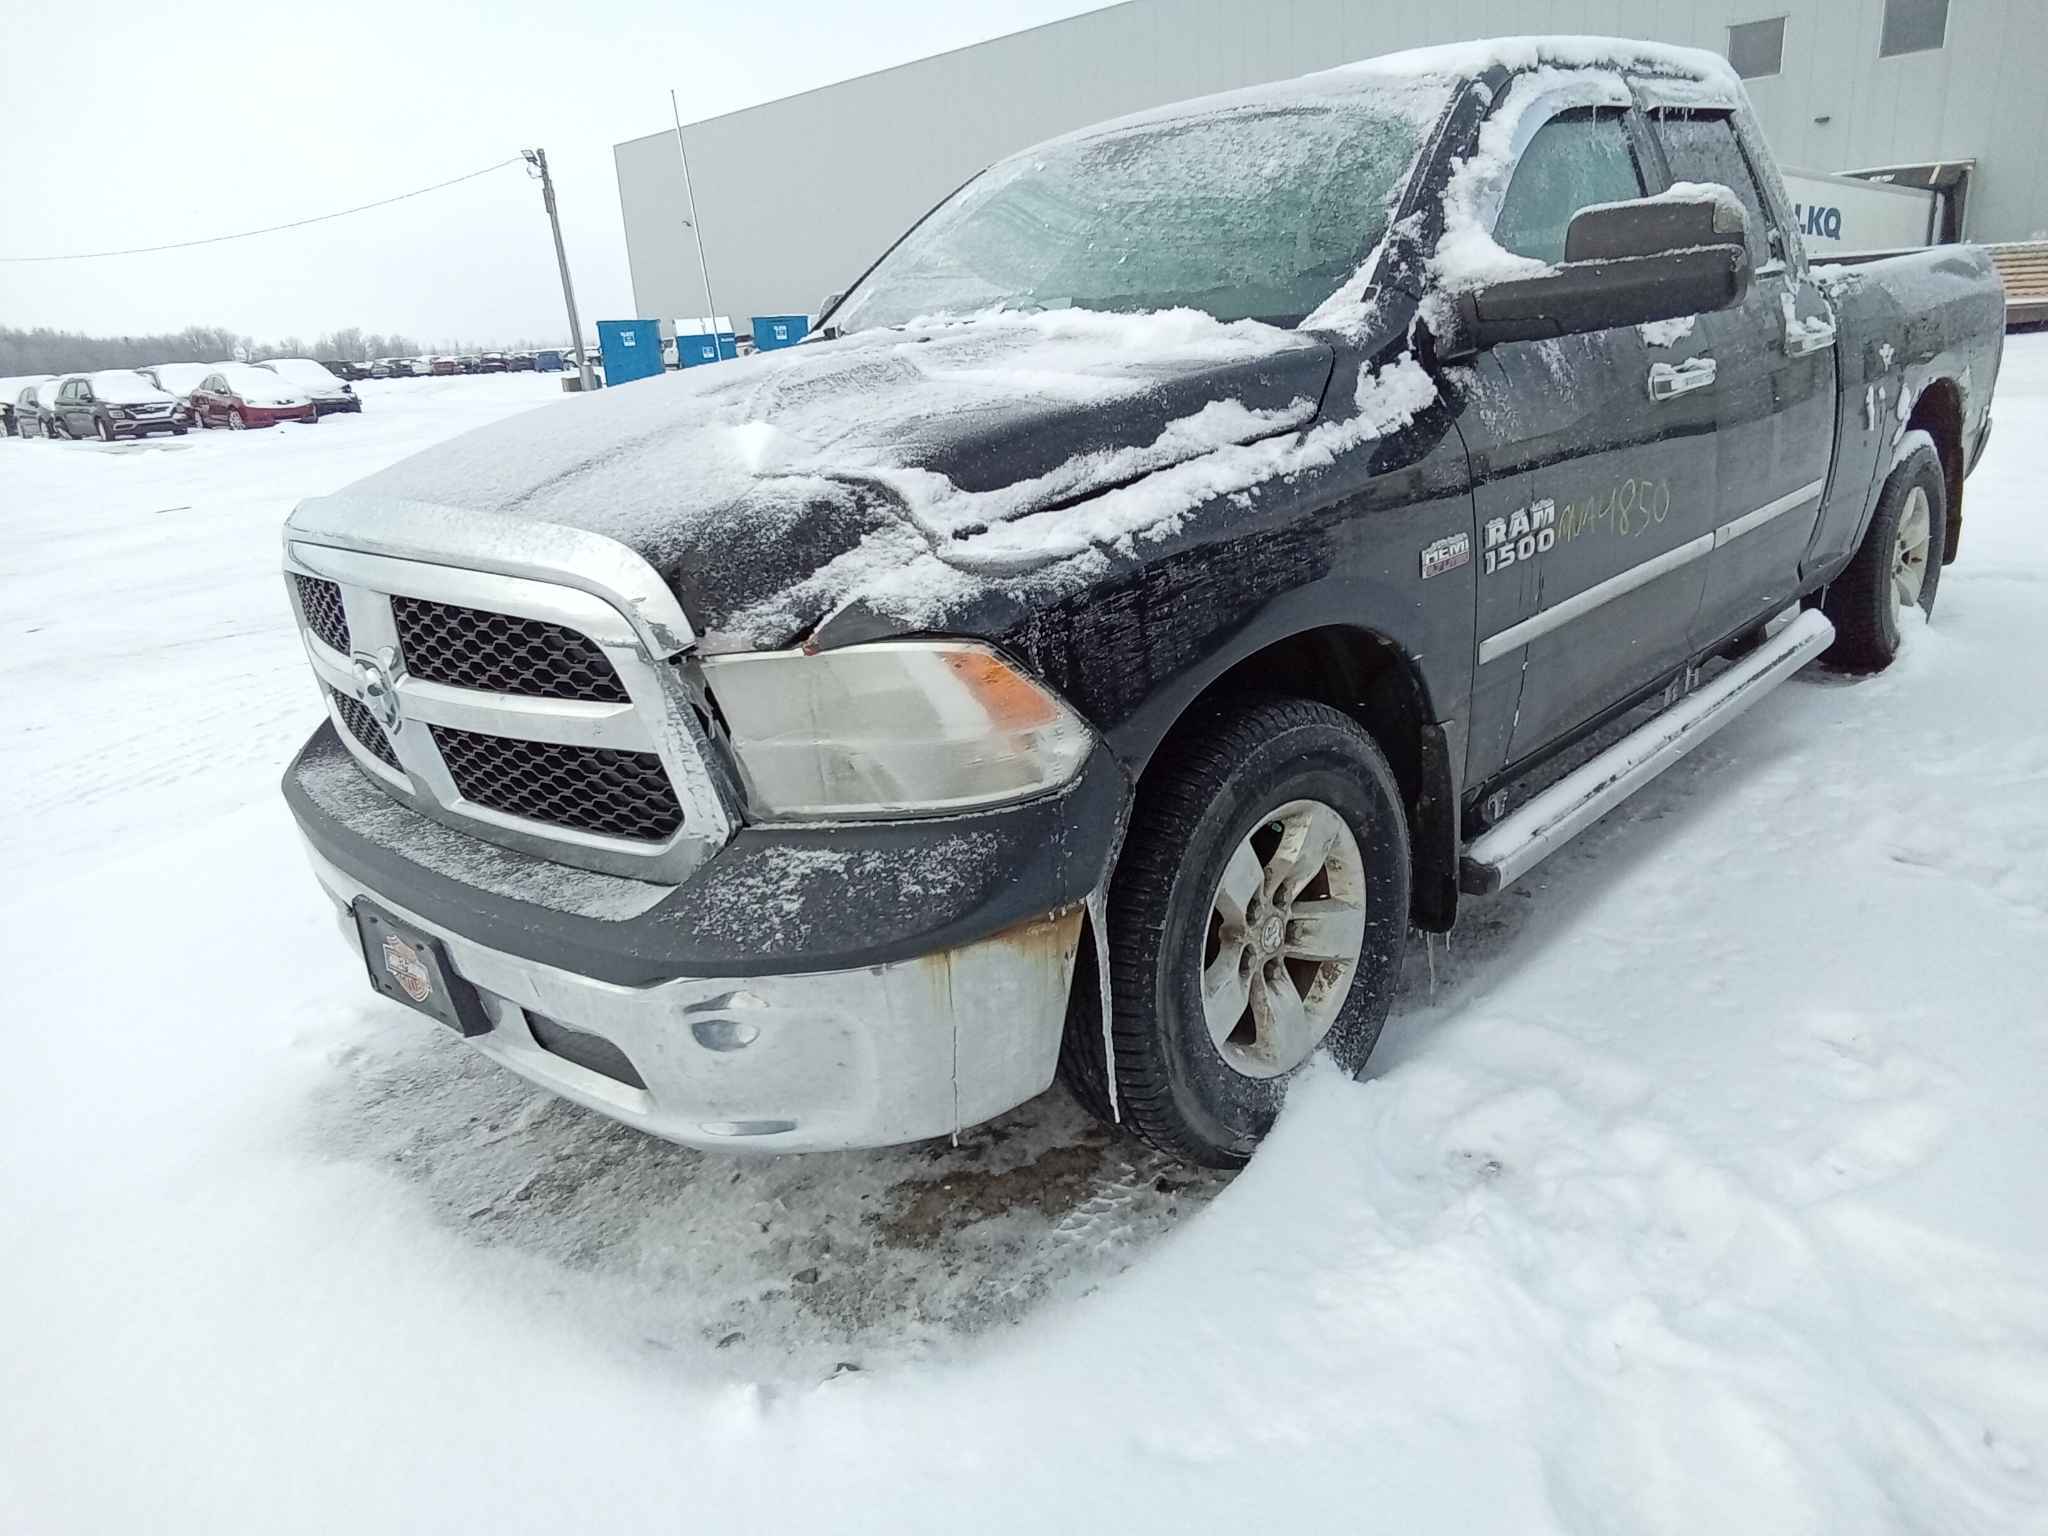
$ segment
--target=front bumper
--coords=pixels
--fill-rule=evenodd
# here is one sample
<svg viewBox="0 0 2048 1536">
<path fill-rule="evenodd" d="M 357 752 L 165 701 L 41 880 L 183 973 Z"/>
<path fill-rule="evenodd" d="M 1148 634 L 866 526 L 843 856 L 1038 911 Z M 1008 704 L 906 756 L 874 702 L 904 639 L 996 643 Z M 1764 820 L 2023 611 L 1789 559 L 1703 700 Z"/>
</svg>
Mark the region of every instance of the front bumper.
<svg viewBox="0 0 2048 1536">
<path fill-rule="evenodd" d="M 469 838 L 400 804 L 366 776 L 325 724 L 286 773 L 284 789 L 323 887 L 343 909 L 362 896 L 443 943 L 455 971 L 481 991 L 493 1028 L 469 1043 L 532 1081 L 647 1132 L 691 1146 L 786 1151 L 887 1145 L 951 1133 L 995 1116 L 1046 1089 L 1054 1076 L 1086 896 L 1099 884 L 1127 792 L 1122 776 L 1104 749 L 1065 793 L 975 816 L 807 829 L 748 827 L 676 887 L 580 871 Z M 642 1086 L 568 1058 L 536 1036 L 534 1018 L 599 1038 L 626 1058 Z"/>
<path fill-rule="evenodd" d="M 360 401 L 354 397 L 317 399 L 314 403 L 317 415 L 322 416 L 335 413 L 359 413 L 361 409 Z"/>
<path fill-rule="evenodd" d="M 415 912 L 391 904 L 313 852 L 315 873 L 339 909 L 345 942 L 358 945 L 349 904 L 366 895 L 405 922 L 440 939 L 456 972 L 478 989 L 492 1028 L 467 1042 L 501 1065 L 564 1097 L 657 1137 L 704 1149 L 788 1152 L 884 1146 L 945 1135 L 986 1120 L 1044 1091 L 1052 1082 L 1083 913 L 1078 906 L 951 950 L 859 970 L 790 975 L 684 978 L 645 988 L 622 987 L 479 945 Z M 592 1053 L 590 1036 L 613 1049 Z"/>
<path fill-rule="evenodd" d="M 142 437 L 154 433 L 170 433 L 176 430 L 186 428 L 190 425 L 190 417 L 158 417 L 147 419 L 132 419 L 110 420 L 109 426 L 116 437 Z"/>
</svg>

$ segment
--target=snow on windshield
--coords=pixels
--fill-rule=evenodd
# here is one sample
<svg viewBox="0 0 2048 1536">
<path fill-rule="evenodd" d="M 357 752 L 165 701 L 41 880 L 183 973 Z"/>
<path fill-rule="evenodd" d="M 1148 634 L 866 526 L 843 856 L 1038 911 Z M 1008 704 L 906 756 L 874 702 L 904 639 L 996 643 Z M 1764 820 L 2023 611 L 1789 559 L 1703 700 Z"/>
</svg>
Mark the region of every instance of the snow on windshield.
<svg viewBox="0 0 2048 1536">
<path fill-rule="evenodd" d="M 161 401 L 166 398 L 165 393 L 139 374 L 129 370 L 107 370 L 90 375 L 90 385 L 96 399 L 109 404 L 138 404 Z"/>
<path fill-rule="evenodd" d="M 1225 321 L 1250 318 L 1291 326 L 1315 309 L 1360 267 L 1385 232 L 1389 206 L 1444 95 L 1440 88 L 1366 91 L 1353 84 L 1343 93 L 1266 99 L 1091 131 L 1026 151 L 986 171 L 905 238 L 832 317 L 847 331 L 903 324 L 920 317 L 992 309 L 1084 308 L 1120 312 L 1189 308 Z"/>
</svg>

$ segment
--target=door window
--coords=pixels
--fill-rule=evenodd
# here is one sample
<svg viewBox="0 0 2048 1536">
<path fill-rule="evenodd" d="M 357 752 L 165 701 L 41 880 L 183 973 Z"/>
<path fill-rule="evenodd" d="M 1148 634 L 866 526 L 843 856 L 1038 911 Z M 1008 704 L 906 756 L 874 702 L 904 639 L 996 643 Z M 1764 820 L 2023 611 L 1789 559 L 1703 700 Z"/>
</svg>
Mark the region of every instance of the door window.
<svg viewBox="0 0 2048 1536">
<path fill-rule="evenodd" d="M 1496 242 L 1510 252 L 1553 264 L 1563 262 L 1567 227 L 1572 217 L 1584 207 L 1642 197 L 1643 185 L 1621 111 L 1614 109 L 1575 109 L 1558 114 L 1536 131 L 1516 165 L 1494 232 Z"/>
<path fill-rule="evenodd" d="M 1717 183 L 1731 189 L 1743 205 L 1748 220 L 1748 245 L 1753 269 L 1761 266 L 1774 255 L 1770 220 L 1755 176 L 1728 113 L 1663 109 L 1656 114 L 1655 125 L 1675 182 Z"/>
</svg>

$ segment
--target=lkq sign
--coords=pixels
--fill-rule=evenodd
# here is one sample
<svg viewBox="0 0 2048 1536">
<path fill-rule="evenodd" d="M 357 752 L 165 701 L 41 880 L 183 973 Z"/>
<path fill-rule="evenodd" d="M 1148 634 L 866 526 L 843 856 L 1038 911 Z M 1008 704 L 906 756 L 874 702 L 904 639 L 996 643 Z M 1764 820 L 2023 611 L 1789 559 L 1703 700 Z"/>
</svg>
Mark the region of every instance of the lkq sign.
<svg viewBox="0 0 2048 1536">
<path fill-rule="evenodd" d="M 1922 188 L 1902 187 L 1871 179 L 1787 170 L 1784 181 L 1794 202 L 1794 227 L 1811 255 L 1821 258 L 1869 252 L 1918 248 L 1930 243 L 1935 208 L 1935 193 Z"/>
</svg>

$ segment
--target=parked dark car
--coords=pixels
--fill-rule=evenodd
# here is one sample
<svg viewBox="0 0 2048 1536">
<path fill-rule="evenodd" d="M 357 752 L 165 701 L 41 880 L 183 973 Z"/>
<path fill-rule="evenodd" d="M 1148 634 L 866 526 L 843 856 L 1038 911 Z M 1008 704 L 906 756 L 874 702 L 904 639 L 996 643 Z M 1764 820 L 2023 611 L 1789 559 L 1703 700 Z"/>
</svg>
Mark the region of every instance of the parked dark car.
<svg viewBox="0 0 2048 1536">
<path fill-rule="evenodd" d="M 300 387 L 268 369 L 249 364 L 228 364 L 219 366 L 191 396 L 196 423 L 203 427 L 225 427 L 235 430 L 268 427 L 283 421 L 317 423 L 320 413 L 310 396 Z"/>
<path fill-rule="evenodd" d="M 66 380 L 56 392 L 53 408 L 59 435 L 79 439 L 96 436 L 103 441 L 160 434 L 184 435 L 193 419 L 186 404 L 133 370 L 105 370 Z"/>
<path fill-rule="evenodd" d="M 1811 660 L 1875 672 L 1912 644 L 1965 531 L 1964 488 L 1989 436 L 2006 309 L 1987 251 L 1959 244 L 1832 267 L 1812 263 L 1741 80 L 1718 54 L 1647 44 L 1526 38 L 1395 57 L 1145 113 L 1027 149 L 981 172 L 904 235 L 822 319 L 820 340 L 488 425 L 295 508 L 285 531 L 289 588 L 330 710 L 284 783 L 316 872 L 381 993 L 454 1030 L 485 1056 L 593 1110 L 695 1147 L 794 1151 L 956 1135 L 1063 1080 L 1092 1112 L 1191 1162 L 1243 1163 L 1314 1056 L 1363 1072 L 1408 963 L 1410 928 L 1449 932 L 1465 903 L 1513 883 Z M 1745 743 L 1750 758 L 1800 750 L 1784 728 Z M 1640 845 L 1604 877 L 1617 890 L 1645 873 Z M 1807 732 L 1847 717 L 1809 692 Z M 640 882 L 628 917 L 603 881 Z"/>
<path fill-rule="evenodd" d="M 347 360 L 321 360 L 321 365 L 343 382 L 359 381 L 370 376 L 363 365 Z"/>
<path fill-rule="evenodd" d="M 0 380 L 0 435 L 11 436 L 26 435 L 19 431 L 16 422 L 16 414 L 20 395 L 52 377 L 48 375 L 27 375 Z"/>
<path fill-rule="evenodd" d="M 506 371 L 506 361 L 503 354 L 495 352 L 487 352 L 480 355 L 478 371 L 484 373 L 496 373 Z"/>
<path fill-rule="evenodd" d="M 327 366 L 310 358 L 269 359 L 258 366 L 277 374 L 294 388 L 312 399 L 319 414 L 324 415 L 337 412 L 360 413 L 361 403 L 350 384 L 334 375 Z"/>
<path fill-rule="evenodd" d="M 13 423 L 16 434 L 22 438 L 37 437 L 49 439 L 60 435 L 54 412 L 56 394 L 73 375 L 50 376 L 20 389 L 14 398 Z"/>
<path fill-rule="evenodd" d="M 504 362 L 506 371 L 536 371 L 536 360 L 534 354 L 529 352 L 513 352 L 505 355 Z"/>
<path fill-rule="evenodd" d="M 429 373 L 433 376 L 456 376 L 462 372 L 458 358 L 448 355 L 439 355 L 432 358 L 429 365 Z"/>
</svg>

